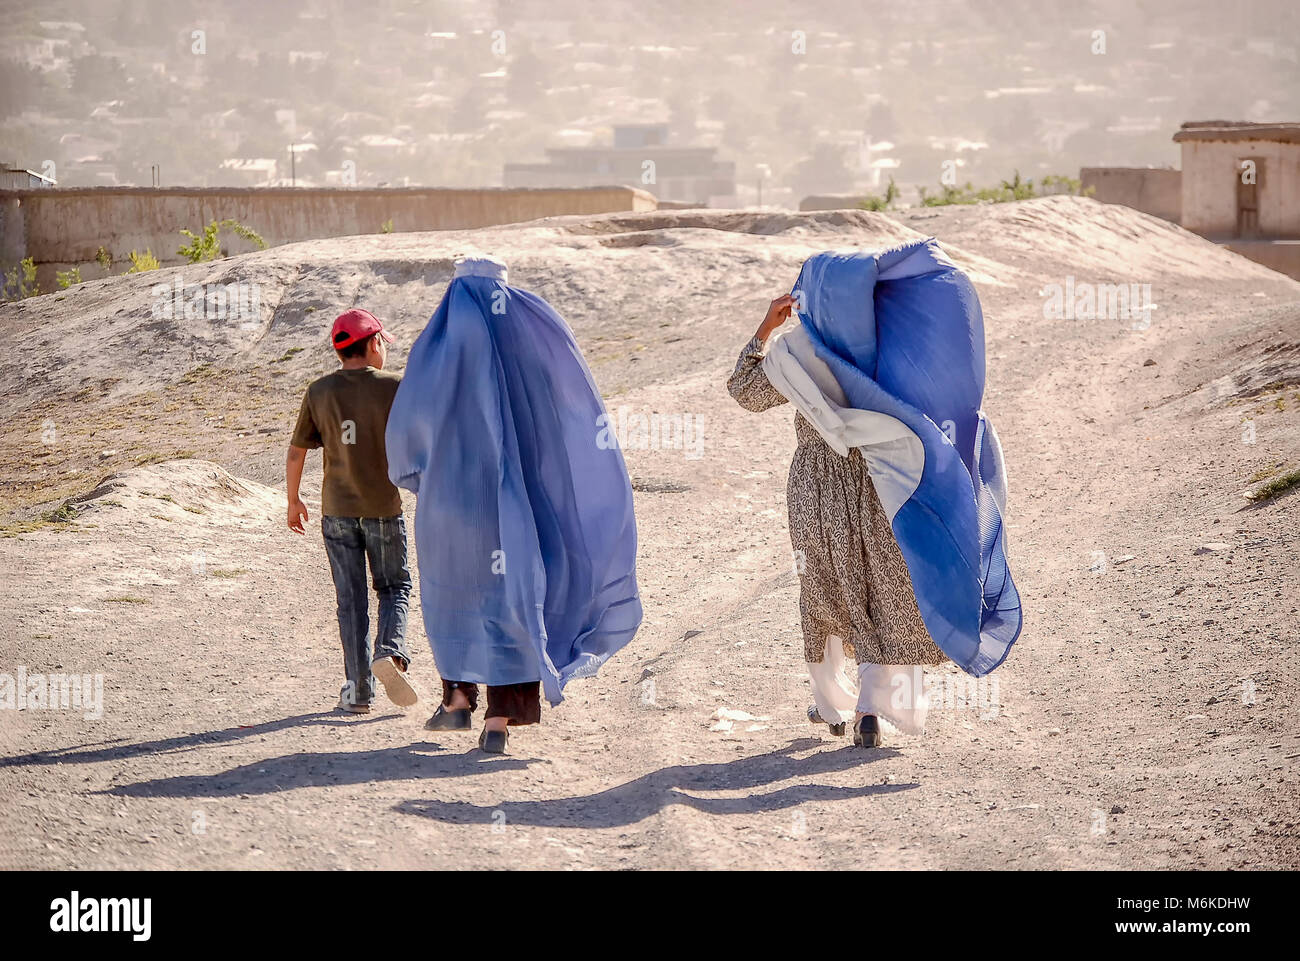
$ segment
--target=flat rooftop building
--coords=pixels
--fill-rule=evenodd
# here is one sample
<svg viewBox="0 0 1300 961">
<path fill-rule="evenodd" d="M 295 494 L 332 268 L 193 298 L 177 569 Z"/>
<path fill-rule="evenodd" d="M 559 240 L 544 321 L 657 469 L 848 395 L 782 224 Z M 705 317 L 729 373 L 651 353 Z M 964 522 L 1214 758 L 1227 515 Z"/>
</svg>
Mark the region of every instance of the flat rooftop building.
<svg viewBox="0 0 1300 961">
<path fill-rule="evenodd" d="M 57 181 L 34 171 L 19 167 L 15 161 L 0 162 L 0 190 L 7 189 L 20 189 L 24 190 L 55 186 Z"/>
<path fill-rule="evenodd" d="M 539 163 L 509 163 L 504 166 L 503 181 L 505 187 L 583 187 L 609 185 L 626 185 L 647 191 L 660 200 L 719 206 L 734 206 L 735 186 L 735 163 L 716 160 L 716 148 L 670 145 L 667 124 L 616 125 L 611 146 L 548 148 L 546 161 Z"/>
<path fill-rule="evenodd" d="M 1182 227 L 1219 241 L 1232 238 L 1289 239 L 1300 238 L 1300 123 L 1256 123 L 1225 121 L 1185 122 L 1172 139 L 1181 145 Z"/>
</svg>

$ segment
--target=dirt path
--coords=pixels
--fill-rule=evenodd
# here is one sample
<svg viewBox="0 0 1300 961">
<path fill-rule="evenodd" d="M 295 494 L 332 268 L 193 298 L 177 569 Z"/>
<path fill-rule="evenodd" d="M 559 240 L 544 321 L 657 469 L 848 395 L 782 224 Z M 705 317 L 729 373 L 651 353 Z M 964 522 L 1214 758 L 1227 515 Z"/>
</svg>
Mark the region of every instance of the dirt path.
<svg viewBox="0 0 1300 961">
<path fill-rule="evenodd" d="M 1300 865 L 1299 589 L 1295 571 L 1299 494 L 1253 506 L 1240 495 L 1256 475 L 1300 467 L 1300 286 L 1133 211 L 1064 199 L 888 218 L 872 214 L 750 215 L 689 212 L 555 222 L 462 235 L 405 235 L 294 245 L 211 267 L 264 283 L 271 317 L 250 346 L 225 330 L 155 320 L 147 365 L 131 363 L 149 287 L 133 277 L 0 310 L 3 334 L 47 339 L 47 369 L 3 372 L 4 489 L 18 507 L 0 544 L 0 672 L 103 674 L 103 717 L 67 710 L 0 710 L 0 867 L 304 867 L 1240 867 Z M 505 255 L 519 284 L 539 290 L 570 318 L 611 407 L 702 416 L 702 450 L 628 450 L 636 488 L 645 624 L 633 644 L 496 759 L 472 750 L 475 736 L 423 732 L 431 704 L 354 718 L 331 712 L 341 678 L 332 589 L 317 527 L 302 541 L 282 530 L 277 467 L 302 384 L 330 361 L 318 345 L 325 314 L 355 296 L 391 317 L 408 344 L 442 292 L 452 255 L 469 244 Z M 997 705 L 937 708 L 925 737 L 889 736 L 886 749 L 864 754 L 810 725 L 783 493 L 794 437 L 789 408 L 752 416 L 735 407 L 721 385 L 769 299 L 789 287 L 807 253 L 831 246 L 888 244 L 916 232 L 936 234 L 977 277 L 988 329 L 988 411 L 1000 431 L 1010 468 L 1010 559 L 1026 605 L 1026 630 L 996 679 Z M 1079 281 L 1150 283 L 1158 311 L 1145 331 L 1125 321 L 1044 318 L 1042 288 Z M 417 612 L 413 612 L 414 672 L 429 693 L 437 680 Z M 70 522 L 41 522 L 38 512 L 95 489 Z M 130 459 L 177 450 L 208 458 L 132 466 Z M 720 708 L 749 715 L 715 731 Z M 39 444 L 47 420 L 63 439 Z"/>
</svg>

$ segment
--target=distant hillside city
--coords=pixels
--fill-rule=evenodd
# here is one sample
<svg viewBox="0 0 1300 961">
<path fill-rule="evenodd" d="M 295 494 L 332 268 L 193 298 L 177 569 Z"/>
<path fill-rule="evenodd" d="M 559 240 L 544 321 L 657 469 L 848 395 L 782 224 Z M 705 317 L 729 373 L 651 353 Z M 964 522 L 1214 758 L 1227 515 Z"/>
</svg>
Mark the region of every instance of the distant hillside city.
<svg viewBox="0 0 1300 961">
<path fill-rule="evenodd" d="M 662 0 L 595 5 L 567 0 L 379 0 L 360 5 L 333 0 L 175 2 L 51 0 L 6 12 L 0 40 L 0 158 L 71 186 L 580 186 L 626 183 L 678 204 L 796 206 L 806 195 L 912 191 L 946 182 L 989 184 L 1013 176 L 1075 175 L 1083 165 L 1176 165 L 1172 133 L 1184 119 L 1278 120 L 1300 115 L 1300 3 L 1271 0 L 1225 4 L 1212 0 L 1003 0 L 787 3 Z"/>
</svg>

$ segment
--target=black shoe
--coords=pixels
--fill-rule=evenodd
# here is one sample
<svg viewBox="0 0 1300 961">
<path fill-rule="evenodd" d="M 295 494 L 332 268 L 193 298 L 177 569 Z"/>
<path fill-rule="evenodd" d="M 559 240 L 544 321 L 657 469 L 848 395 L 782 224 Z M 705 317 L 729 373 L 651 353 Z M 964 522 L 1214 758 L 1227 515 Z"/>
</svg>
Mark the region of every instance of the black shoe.
<svg viewBox="0 0 1300 961">
<path fill-rule="evenodd" d="M 880 747 L 882 743 L 881 733 L 877 717 L 870 715 L 865 715 L 854 724 L 854 745 L 866 748 Z"/>
<path fill-rule="evenodd" d="M 846 726 L 845 722 L 833 723 L 826 722 L 821 716 L 816 706 L 814 705 L 808 708 L 808 717 L 810 722 L 814 724 L 827 724 L 833 736 L 844 736 L 846 732 Z"/>
<path fill-rule="evenodd" d="M 484 728 L 479 739 L 479 746 L 485 753 L 500 754 L 507 754 L 506 748 L 508 743 L 508 731 L 494 731 Z"/>
<path fill-rule="evenodd" d="M 468 730 L 472 729 L 471 709 L 449 709 L 444 705 L 440 705 L 424 726 L 425 730 Z"/>
</svg>

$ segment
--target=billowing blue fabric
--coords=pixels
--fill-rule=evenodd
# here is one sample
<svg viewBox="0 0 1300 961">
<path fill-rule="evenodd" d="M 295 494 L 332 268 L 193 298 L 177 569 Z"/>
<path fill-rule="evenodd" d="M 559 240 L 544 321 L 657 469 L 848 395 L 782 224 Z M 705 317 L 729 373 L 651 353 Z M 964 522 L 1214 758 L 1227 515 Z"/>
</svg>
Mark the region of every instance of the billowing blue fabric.
<svg viewBox="0 0 1300 961">
<path fill-rule="evenodd" d="M 925 459 L 918 487 L 892 518 L 892 526 L 915 589 L 918 606 L 926 626 L 939 648 L 966 672 L 980 676 L 1000 665 L 1021 631 L 1021 602 L 1006 562 L 1000 501 L 1006 503 L 1000 449 L 980 409 L 985 378 L 983 317 L 973 285 L 931 238 L 880 252 L 825 252 L 806 260 L 794 290 L 801 320 L 819 357 L 829 365 L 852 407 L 884 413 L 901 420 L 923 443 Z"/>
<path fill-rule="evenodd" d="M 577 344 L 565 321 L 540 297 L 485 276 L 456 276 L 412 350 L 390 414 L 386 436 L 389 474 L 395 484 L 418 493 L 415 528 L 423 618 L 439 672 L 446 679 L 500 685 L 540 680 L 548 701 L 559 704 L 567 680 L 591 674 L 634 636 L 643 615 L 635 576 L 636 533 L 631 486 L 620 449 L 597 445 L 598 419 L 606 410 Z"/>
</svg>

